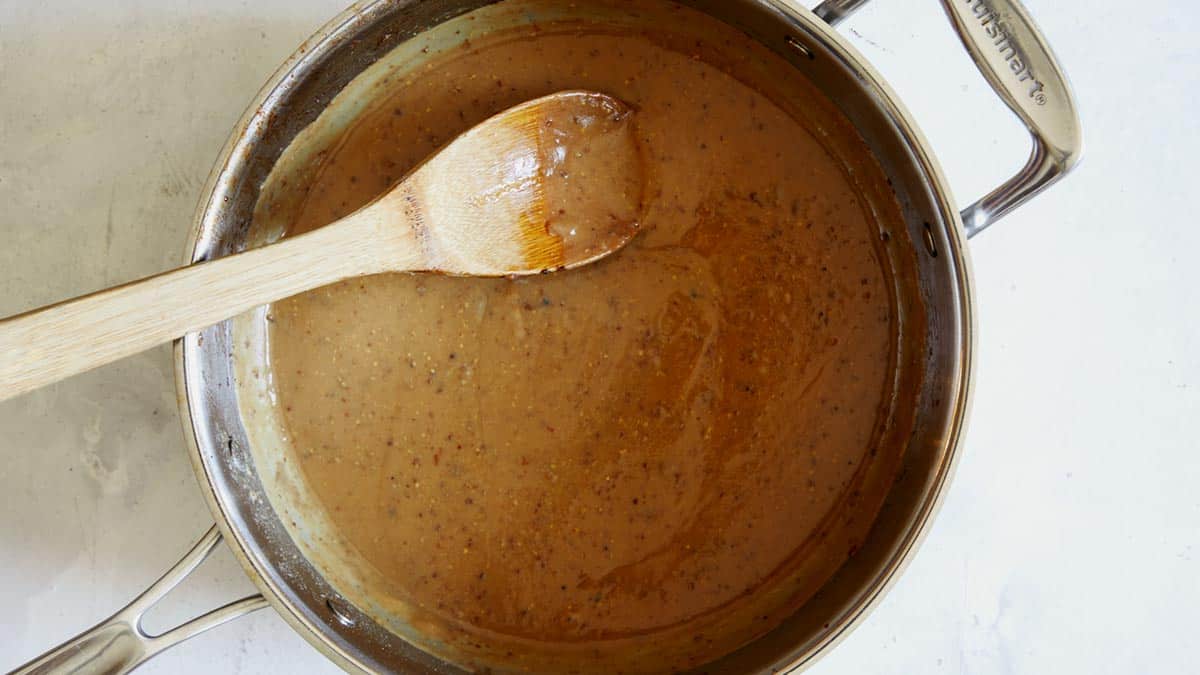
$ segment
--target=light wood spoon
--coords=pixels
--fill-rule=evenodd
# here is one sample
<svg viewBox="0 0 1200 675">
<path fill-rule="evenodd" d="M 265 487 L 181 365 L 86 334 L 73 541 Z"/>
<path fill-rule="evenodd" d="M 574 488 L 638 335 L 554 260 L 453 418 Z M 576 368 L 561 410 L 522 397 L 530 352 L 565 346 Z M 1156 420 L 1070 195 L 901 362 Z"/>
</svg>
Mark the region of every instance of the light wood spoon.
<svg viewBox="0 0 1200 675">
<path fill-rule="evenodd" d="M 592 92 L 563 92 L 516 106 L 465 132 L 379 198 L 348 217 L 307 234 L 214 261 L 201 263 L 0 321 L 0 401 L 164 343 L 259 306 L 344 279 L 386 272 L 430 272 L 469 276 L 526 275 L 581 266 L 603 258 L 628 243 L 636 232 L 642 189 L 641 165 L 629 107 L 609 96 Z"/>
</svg>

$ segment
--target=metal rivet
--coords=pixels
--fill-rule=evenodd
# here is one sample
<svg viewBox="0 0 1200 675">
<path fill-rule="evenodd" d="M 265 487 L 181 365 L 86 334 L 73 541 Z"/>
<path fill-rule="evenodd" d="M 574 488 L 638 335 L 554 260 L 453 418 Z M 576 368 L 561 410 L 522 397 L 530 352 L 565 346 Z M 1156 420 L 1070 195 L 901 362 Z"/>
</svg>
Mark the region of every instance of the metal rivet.
<svg viewBox="0 0 1200 675">
<path fill-rule="evenodd" d="M 923 236 L 924 242 L 929 253 L 934 258 L 938 257 L 938 251 L 931 226 L 929 222 L 924 222 L 923 225 L 924 229 Z"/>
<path fill-rule="evenodd" d="M 812 61 L 816 57 L 811 50 L 796 37 L 791 35 L 785 37 L 786 43 L 793 49 Z"/>
<path fill-rule="evenodd" d="M 328 597 L 326 600 L 326 605 L 337 622 L 346 627 L 352 627 L 356 625 L 356 620 L 350 616 L 349 610 L 345 606 L 344 602 L 337 598 Z"/>
</svg>

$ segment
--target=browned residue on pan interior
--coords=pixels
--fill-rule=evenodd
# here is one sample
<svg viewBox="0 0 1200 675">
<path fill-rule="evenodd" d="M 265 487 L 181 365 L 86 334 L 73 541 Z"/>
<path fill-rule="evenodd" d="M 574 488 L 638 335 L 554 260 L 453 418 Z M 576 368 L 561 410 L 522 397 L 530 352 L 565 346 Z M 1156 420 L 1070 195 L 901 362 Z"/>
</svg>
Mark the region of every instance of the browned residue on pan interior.
<svg viewBox="0 0 1200 675">
<path fill-rule="evenodd" d="M 403 604 L 445 655 L 468 665 L 564 672 L 641 672 L 686 668 L 711 660 L 770 630 L 814 593 L 863 541 L 902 457 L 915 393 L 898 368 L 920 337 L 900 334 L 899 314 L 918 304 L 895 282 L 885 236 L 902 237 L 901 215 L 878 166 L 835 108 L 783 61 L 733 29 L 665 3 L 645 2 L 637 6 L 670 17 L 644 32 L 606 23 L 536 25 L 473 41 L 396 81 L 329 154 L 311 184 L 294 190 L 295 233 L 335 220 L 371 200 L 437 147 L 492 114 L 526 100 L 565 89 L 599 90 L 633 104 L 647 187 L 637 198 L 642 234 L 616 256 L 579 270 L 514 281 L 390 275 L 351 281 L 278 303 L 272 308 L 271 355 L 280 411 L 308 482 L 340 534 L 382 580 L 370 593 Z"/>
</svg>

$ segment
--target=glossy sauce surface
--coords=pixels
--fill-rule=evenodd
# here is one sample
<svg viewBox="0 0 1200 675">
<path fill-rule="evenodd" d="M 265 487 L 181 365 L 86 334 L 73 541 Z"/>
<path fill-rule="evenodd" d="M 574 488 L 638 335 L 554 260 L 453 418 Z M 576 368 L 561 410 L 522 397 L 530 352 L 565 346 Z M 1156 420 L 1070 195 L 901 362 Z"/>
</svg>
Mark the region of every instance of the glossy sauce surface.
<svg viewBox="0 0 1200 675">
<path fill-rule="evenodd" d="M 862 540 L 882 501 L 903 451 L 905 421 L 894 415 L 900 342 L 897 296 L 886 255 L 887 231 L 901 220 L 881 172 L 844 118 L 801 78 L 766 93 L 760 64 L 777 58 L 731 28 L 662 3 L 675 27 L 640 32 L 598 23 L 543 24 L 466 43 L 387 89 L 330 153 L 294 205 L 299 233 L 344 216 L 375 197 L 441 145 L 492 114 L 525 100 L 566 89 L 596 89 L 633 104 L 645 180 L 638 203 L 642 234 L 609 259 L 578 270 L 515 281 L 388 275 L 347 282 L 275 304 L 271 312 L 271 361 L 279 408 L 307 481 L 345 542 L 385 580 L 373 592 L 405 602 L 452 659 L 477 667 L 586 672 L 674 670 L 708 661 L 771 629 L 815 592 Z"/>
</svg>

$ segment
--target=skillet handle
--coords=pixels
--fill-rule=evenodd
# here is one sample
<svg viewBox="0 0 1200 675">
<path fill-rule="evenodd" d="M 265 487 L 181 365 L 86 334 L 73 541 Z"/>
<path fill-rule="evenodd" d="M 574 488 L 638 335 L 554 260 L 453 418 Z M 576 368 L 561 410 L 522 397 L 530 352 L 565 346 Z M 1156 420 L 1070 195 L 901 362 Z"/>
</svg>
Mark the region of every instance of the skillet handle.
<svg viewBox="0 0 1200 675">
<path fill-rule="evenodd" d="M 974 236 L 1066 175 L 1080 160 L 1083 143 L 1076 103 L 1067 78 L 1043 35 L 1018 0 L 941 0 L 952 23 L 975 63 L 991 86 L 1027 127 L 1032 137 L 1033 150 L 1027 163 L 1015 176 L 964 210 L 962 216 L 967 236 Z M 813 11 L 829 23 L 836 24 L 865 4 L 868 0 L 826 0 Z"/>
<path fill-rule="evenodd" d="M 116 675 L 127 673 L 164 650 L 212 628 L 266 606 L 268 602 L 260 595 L 251 596 L 224 606 L 159 635 L 148 635 L 141 626 L 144 614 L 200 565 L 222 540 L 219 531 L 215 525 L 180 561 L 131 603 L 103 622 L 15 670 L 9 675 Z"/>
</svg>

